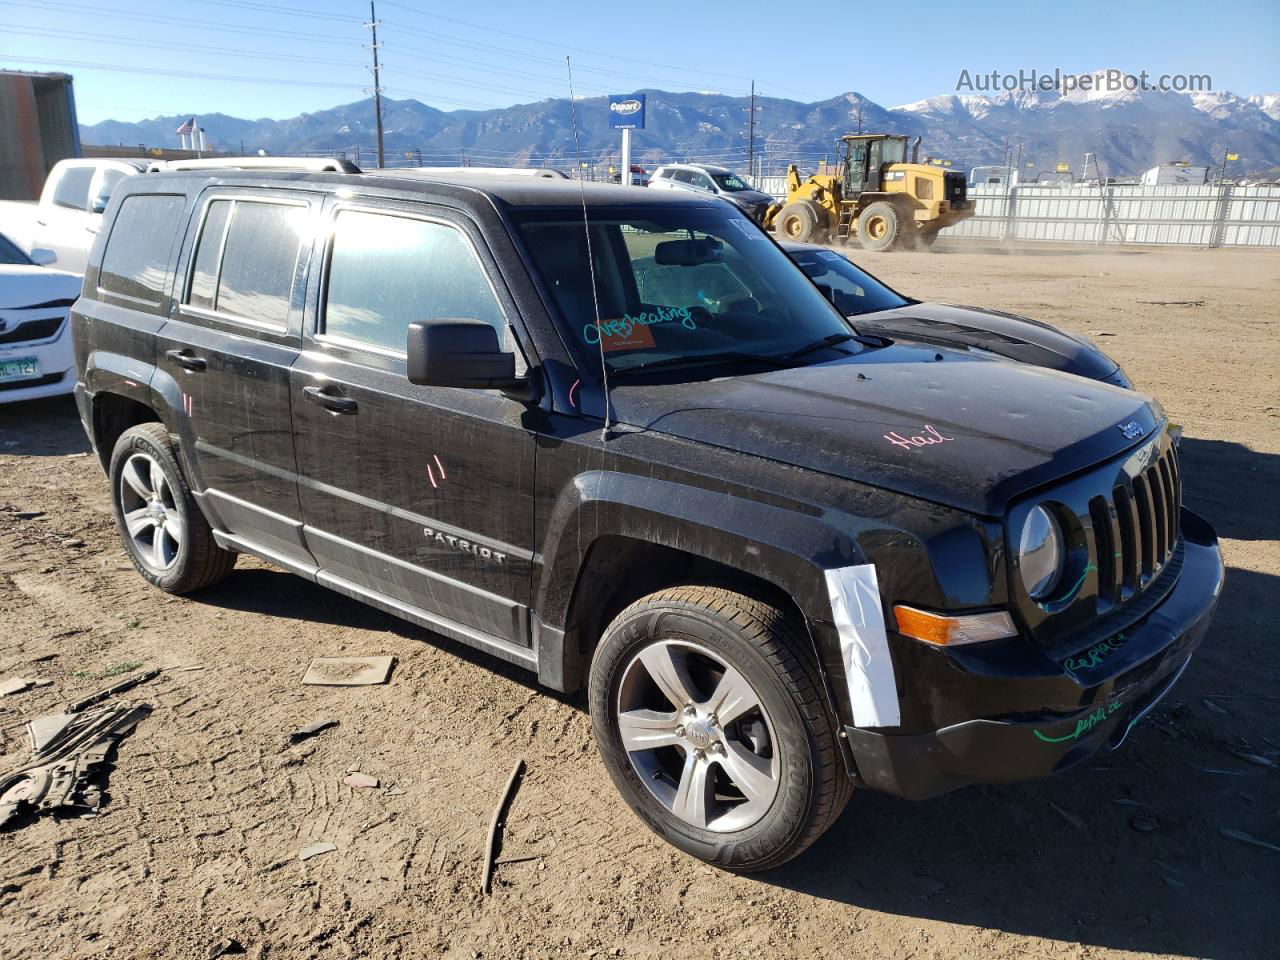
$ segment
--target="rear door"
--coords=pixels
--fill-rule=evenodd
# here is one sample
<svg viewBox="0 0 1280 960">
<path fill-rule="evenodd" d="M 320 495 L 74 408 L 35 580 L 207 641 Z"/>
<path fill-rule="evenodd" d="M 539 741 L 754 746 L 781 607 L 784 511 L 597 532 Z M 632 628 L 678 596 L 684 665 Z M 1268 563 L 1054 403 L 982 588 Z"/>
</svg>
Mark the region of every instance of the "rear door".
<svg viewBox="0 0 1280 960">
<path fill-rule="evenodd" d="M 198 495 L 218 529 L 280 559 L 311 566 L 313 561 L 303 542 L 290 413 L 289 369 L 299 354 L 301 321 L 315 220 L 322 202 L 318 195 L 215 188 L 202 194 L 192 220 L 179 269 L 182 277 L 169 321 L 157 336 L 157 367 L 180 385 L 179 432 Z"/>
<path fill-rule="evenodd" d="M 375 201 L 341 202 L 333 206 L 323 277 L 317 277 L 316 321 L 308 324 L 303 351 L 293 369 L 293 418 L 307 543 L 321 566 L 320 581 L 353 595 L 418 612 L 442 629 L 460 632 L 482 644 L 490 637 L 528 647 L 528 608 L 532 551 L 534 437 L 523 425 L 525 407 L 495 391 L 415 386 L 405 376 L 405 340 L 409 322 L 449 318 L 481 319 L 494 325 L 510 349 L 517 349 L 509 320 L 516 314 L 478 231 L 464 218 L 444 208 Z"/>
</svg>

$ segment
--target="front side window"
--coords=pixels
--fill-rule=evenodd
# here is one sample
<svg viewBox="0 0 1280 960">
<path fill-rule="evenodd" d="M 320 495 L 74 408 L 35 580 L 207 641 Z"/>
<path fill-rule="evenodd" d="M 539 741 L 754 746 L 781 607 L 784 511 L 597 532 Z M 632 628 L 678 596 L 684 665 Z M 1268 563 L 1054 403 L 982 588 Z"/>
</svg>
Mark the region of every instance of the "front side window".
<svg viewBox="0 0 1280 960">
<path fill-rule="evenodd" d="M 309 208 L 304 205 L 240 199 L 215 200 L 208 205 L 195 252 L 187 304 L 271 327 L 287 327 L 300 243 L 304 233 Z"/>
<path fill-rule="evenodd" d="M 89 191 L 95 168 L 88 166 L 70 166 L 62 171 L 54 190 L 53 203 L 59 206 L 84 211 L 87 207 Z"/>
<path fill-rule="evenodd" d="M 493 326 L 511 350 L 509 327 L 485 272 L 465 236 L 454 226 L 389 214 L 344 209 L 336 215 L 322 331 L 325 335 L 397 353 L 405 352 L 408 325 L 412 322 L 451 319 L 481 320 Z"/>
<path fill-rule="evenodd" d="M 100 290 L 147 304 L 156 305 L 160 303 L 168 271 L 170 257 L 177 234 L 180 217 L 185 207 L 185 197 L 173 195 L 135 194 L 125 198 L 113 222 L 101 265 L 98 284 Z"/>
<path fill-rule="evenodd" d="M 709 177 L 699 172 L 695 172 L 692 176 L 692 184 L 696 187 L 707 190 L 713 190 L 712 183 Z"/>
<path fill-rule="evenodd" d="M 822 357 L 808 349 L 828 338 L 849 339 L 850 327 L 788 257 L 754 225 L 728 207 L 674 206 L 627 210 L 598 209 L 589 221 L 595 280 L 594 296 L 581 209 L 530 211 L 519 216 L 520 229 L 533 262 L 562 317 L 564 335 L 586 367 L 598 367 L 601 350 L 611 371 L 638 371 L 652 367 L 702 366 L 747 361 L 788 366 L 798 350 L 806 363 Z M 857 350 L 859 345 L 844 343 L 839 350 Z M 598 297 L 600 321 L 596 321 L 595 303 Z"/>
</svg>

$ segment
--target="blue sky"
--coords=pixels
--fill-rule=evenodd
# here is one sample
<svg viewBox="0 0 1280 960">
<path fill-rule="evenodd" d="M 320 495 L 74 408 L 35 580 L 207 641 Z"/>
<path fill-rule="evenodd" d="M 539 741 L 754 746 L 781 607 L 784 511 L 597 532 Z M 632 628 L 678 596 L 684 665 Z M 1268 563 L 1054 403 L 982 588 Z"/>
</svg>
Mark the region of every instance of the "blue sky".
<svg viewBox="0 0 1280 960">
<path fill-rule="evenodd" d="M 565 95 L 564 56 L 572 55 L 579 96 L 655 88 L 745 94 L 753 77 L 762 94 L 811 101 L 854 90 L 887 107 L 954 90 L 960 71 L 1089 70 L 1114 66 L 1131 72 L 1211 74 L 1214 88 L 1242 94 L 1280 92 L 1280 3 L 1270 0 L 1220 2 L 1075 2 L 1011 5 L 970 2 L 894 4 L 814 3 L 815 17 L 804 19 L 804 2 L 742 0 L 732 3 L 501 3 L 490 0 L 451 4 L 421 0 L 382 0 L 378 6 L 386 95 L 419 99 L 442 109 L 495 107 Z M 282 0 L 111 0 L 0 0 L 0 68 L 64 70 L 75 75 L 80 121 L 138 120 L 161 114 L 220 112 L 238 116 L 282 118 L 363 98 L 370 85 L 366 2 L 339 0 L 290 5 Z M 867 25 L 873 11 L 884 25 L 878 34 Z"/>
</svg>

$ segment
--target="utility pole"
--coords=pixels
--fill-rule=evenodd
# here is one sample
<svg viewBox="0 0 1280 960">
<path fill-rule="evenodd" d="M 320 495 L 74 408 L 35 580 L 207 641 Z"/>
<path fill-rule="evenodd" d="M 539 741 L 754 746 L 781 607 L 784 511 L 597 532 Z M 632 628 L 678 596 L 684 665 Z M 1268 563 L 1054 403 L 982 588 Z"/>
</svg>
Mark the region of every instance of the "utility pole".
<svg viewBox="0 0 1280 960">
<path fill-rule="evenodd" d="M 371 45 L 373 61 L 372 70 L 374 81 L 373 93 L 374 97 L 377 145 L 377 165 L 380 169 L 384 167 L 384 144 L 381 99 L 380 70 L 378 50 L 377 29 L 378 22 L 375 14 L 374 0 L 370 0 L 370 11 L 371 19 L 368 25 L 372 32 L 372 41 Z"/>
<path fill-rule="evenodd" d="M 754 166 L 754 136 L 755 114 L 755 99 L 754 80 L 751 80 L 751 87 L 748 129 L 748 173 L 750 177 L 755 177 Z"/>
<path fill-rule="evenodd" d="M 862 105 L 861 99 L 859 99 L 857 109 L 857 133 L 860 134 L 863 132 Z"/>
</svg>

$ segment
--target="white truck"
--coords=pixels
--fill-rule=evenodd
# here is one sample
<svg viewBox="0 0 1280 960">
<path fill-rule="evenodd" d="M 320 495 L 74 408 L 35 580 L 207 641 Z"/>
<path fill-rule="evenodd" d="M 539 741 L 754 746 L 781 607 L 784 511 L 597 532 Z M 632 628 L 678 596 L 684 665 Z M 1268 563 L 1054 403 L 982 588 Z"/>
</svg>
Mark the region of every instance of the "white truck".
<svg viewBox="0 0 1280 960">
<path fill-rule="evenodd" d="M 0 231 L 28 254 L 37 249 L 52 251 L 56 258 L 54 264 L 60 270 L 82 275 L 112 189 L 123 177 L 145 172 L 149 162 L 141 158 L 64 159 L 55 164 L 47 177 L 39 200 L 35 202 L 0 201 Z"/>
</svg>

